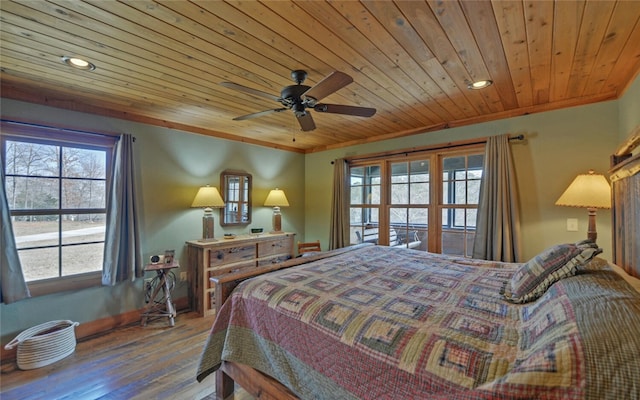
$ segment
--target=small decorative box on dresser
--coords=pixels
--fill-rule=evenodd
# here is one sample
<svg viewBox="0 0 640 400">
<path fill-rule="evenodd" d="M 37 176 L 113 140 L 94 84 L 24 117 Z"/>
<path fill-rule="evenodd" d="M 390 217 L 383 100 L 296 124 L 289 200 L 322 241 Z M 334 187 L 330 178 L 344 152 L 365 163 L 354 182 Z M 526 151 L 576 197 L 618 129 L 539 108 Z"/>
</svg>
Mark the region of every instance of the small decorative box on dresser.
<svg viewBox="0 0 640 400">
<path fill-rule="evenodd" d="M 285 233 L 276 234 L 242 235 L 231 238 L 222 238 L 212 242 L 202 241 L 188 241 L 188 256 L 194 305 L 197 312 L 204 317 L 215 313 L 215 301 L 214 284 L 210 281 L 211 277 L 248 270 L 286 261 L 294 256 L 294 243 L 295 233 Z"/>
</svg>

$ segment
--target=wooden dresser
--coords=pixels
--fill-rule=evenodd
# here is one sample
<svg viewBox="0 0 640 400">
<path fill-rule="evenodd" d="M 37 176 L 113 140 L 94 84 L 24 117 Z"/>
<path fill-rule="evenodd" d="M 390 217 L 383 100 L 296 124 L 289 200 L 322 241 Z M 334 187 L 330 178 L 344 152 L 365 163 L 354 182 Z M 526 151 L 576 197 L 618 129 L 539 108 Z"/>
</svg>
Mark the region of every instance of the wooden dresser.
<svg viewBox="0 0 640 400">
<path fill-rule="evenodd" d="M 232 239 L 221 238 L 214 242 L 196 241 L 186 241 L 188 248 L 189 275 L 193 292 L 192 301 L 192 306 L 200 315 L 205 316 L 215 314 L 215 298 L 214 285 L 209 278 L 231 273 L 235 273 L 286 261 L 294 256 L 294 243 L 295 233 L 284 233 L 279 234 L 240 235 Z"/>
</svg>

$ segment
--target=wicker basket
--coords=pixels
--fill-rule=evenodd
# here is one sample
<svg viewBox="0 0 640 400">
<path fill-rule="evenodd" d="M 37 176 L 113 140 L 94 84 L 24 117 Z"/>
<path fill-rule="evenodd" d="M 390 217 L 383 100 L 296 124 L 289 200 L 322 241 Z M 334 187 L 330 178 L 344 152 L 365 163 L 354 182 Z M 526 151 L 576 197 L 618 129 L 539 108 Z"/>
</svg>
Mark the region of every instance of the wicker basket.
<svg viewBox="0 0 640 400">
<path fill-rule="evenodd" d="M 74 328 L 80 323 L 64 320 L 47 322 L 25 330 L 5 346 L 5 349 L 9 350 L 17 346 L 17 364 L 19 369 L 26 370 L 38 368 L 51 364 L 64 358 L 71 354 L 75 351 L 76 341 Z"/>
</svg>

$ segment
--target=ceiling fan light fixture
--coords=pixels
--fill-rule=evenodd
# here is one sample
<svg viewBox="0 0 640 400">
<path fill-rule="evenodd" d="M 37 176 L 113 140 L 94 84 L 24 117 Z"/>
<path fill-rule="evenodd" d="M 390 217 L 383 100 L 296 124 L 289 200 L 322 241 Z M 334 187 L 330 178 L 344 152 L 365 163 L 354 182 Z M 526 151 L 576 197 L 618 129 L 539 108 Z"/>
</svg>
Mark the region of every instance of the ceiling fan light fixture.
<svg viewBox="0 0 640 400">
<path fill-rule="evenodd" d="M 306 115 L 305 106 L 305 105 L 299 102 L 294 102 L 291 108 L 294 112 L 295 115 L 299 117 L 302 116 Z"/>
<path fill-rule="evenodd" d="M 468 84 L 468 89 L 477 90 L 485 88 L 492 85 L 494 81 L 490 80 L 480 80 Z"/>
<path fill-rule="evenodd" d="M 64 56 L 61 58 L 64 63 L 76 69 L 92 71 L 96 68 L 94 64 L 83 59 L 75 57 Z"/>
</svg>

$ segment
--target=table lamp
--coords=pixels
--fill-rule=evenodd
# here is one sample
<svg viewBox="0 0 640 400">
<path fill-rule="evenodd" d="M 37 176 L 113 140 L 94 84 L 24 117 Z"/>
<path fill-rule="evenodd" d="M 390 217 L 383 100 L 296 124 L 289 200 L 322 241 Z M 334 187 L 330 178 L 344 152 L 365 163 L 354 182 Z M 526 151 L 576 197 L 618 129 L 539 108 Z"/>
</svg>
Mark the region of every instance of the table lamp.
<svg viewBox="0 0 640 400">
<path fill-rule="evenodd" d="M 273 206 L 273 229 L 270 233 L 282 233 L 281 224 L 281 218 L 280 207 L 285 207 L 290 205 L 283 190 L 277 188 L 270 191 L 265 201 L 264 206 Z"/>
<path fill-rule="evenodd" d="M 609 183 L 603 175 L 599 174 L 595 174 L 593 170 L 589 170 L 588 174 L 579 174 L 555 203 L 557 205 L 587 208 L 589 214 L 588 225 L 588 239 L 595 242 L 597 238 L 596 225 L 596 208 L 608 209 L 611 208 L 611 189 Z"/>
<path fill-rule="evenodd" d="M 217 188 L 208 185 L 204 187 L 200 187 L 192 204 L 191 207 L 197 207 L 204 208 L 204 214 L 202 222 L 203 236 L 202 241 L 215 241 L 214 234 L 214 225 L 213 208 L 219 208 L 224 207 L 225 204 Z"/>
</svg>

